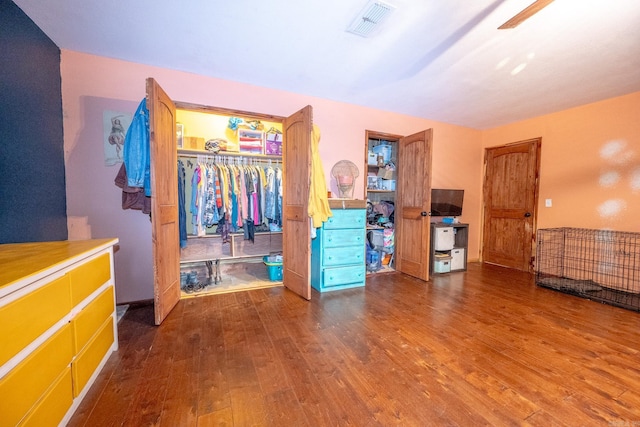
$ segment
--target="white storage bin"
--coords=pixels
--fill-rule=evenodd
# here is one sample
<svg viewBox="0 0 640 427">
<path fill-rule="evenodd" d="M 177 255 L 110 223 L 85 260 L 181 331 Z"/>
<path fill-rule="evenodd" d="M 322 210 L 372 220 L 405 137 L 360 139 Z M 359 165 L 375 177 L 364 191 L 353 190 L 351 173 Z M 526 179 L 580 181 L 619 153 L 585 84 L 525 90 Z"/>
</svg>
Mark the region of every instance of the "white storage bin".
<svg viewBox="0 0 640 427">
<path fill-rule="evenodd" d="M 455 236 L 453 227 L 435 227 L 435 235 L 431 237 L 434 238 L 434 249 L 437 251 L 448 251 L 454 248 Z"/>
<path fill-rule="evenodd" d="M 381 185 L 382 189 L 387 190 L 395 191 L 396 187 L 396 180 L 392 179 L 382 179 L 381 181 Z"/>
<path fill-rule="evenodd" d="M 451 270 L 451 261 L 453 259 L 449 256 L 436 256 L 434 262 L 434 269 L 433 269 L 435 273 L 449 273 Z"/>
<path fill-rule="evenodd" d="M 377 153 L 376 155 L 373 151 L 369 151 L 368 153 L 367 160 L 367 164 L 373 166 L 377 166 L 378 164 Z"/>
<path fill-rule="evenodd" d="M 461 270 L 465 269 L 465 248 L 456 248 L 451 251 L 451 258 L 452 256 L 451 265 L 451 270 Z"/>
</svg>

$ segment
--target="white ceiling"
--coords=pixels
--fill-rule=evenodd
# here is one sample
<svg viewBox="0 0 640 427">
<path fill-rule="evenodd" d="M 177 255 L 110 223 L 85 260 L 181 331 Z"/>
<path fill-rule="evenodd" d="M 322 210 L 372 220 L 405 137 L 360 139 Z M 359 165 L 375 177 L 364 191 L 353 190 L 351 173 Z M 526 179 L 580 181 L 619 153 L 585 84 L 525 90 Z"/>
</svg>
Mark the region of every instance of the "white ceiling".
<svg viewBox="0 0 640 427">
<path fill-rule="evenodd" d="M 262 1 L 240 0 L 193 0 L 182 2 L 171 0 L 13 0 L 60 48 L 294 92 L 471 127 L 484 129 L 640 90 L 640 0 L 557 0 L 514 30 L 496 30 L 500 25 L 530 4 L 533 0 L 386 0 L 397 7 L 374 36 L 363 38 L 344 31 L 368 0 L 278 0 Z"/>
</svg>

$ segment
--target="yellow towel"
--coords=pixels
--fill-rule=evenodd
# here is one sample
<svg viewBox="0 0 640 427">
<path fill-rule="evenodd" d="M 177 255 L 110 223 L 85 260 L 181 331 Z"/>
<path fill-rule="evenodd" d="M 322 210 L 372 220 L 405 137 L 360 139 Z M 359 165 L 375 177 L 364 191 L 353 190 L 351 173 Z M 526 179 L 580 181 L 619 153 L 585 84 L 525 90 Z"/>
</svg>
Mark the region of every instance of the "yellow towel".
<svg viewBox="0 0 640 427">
<path fill-rule="evenodd" d="M 313 227 L 317 228 L 321 227 L 323 222 L 327 221 L 332 214 L 328 201 L 328 197 L 324 171 L 319 153 L 320 130 L 314 123 L 312 131 L 311 156 L 312 160 L 311 167 L 311 173 L 309 199 L 308 208 L 308 214 L 311 218 Z"/>
</svg>

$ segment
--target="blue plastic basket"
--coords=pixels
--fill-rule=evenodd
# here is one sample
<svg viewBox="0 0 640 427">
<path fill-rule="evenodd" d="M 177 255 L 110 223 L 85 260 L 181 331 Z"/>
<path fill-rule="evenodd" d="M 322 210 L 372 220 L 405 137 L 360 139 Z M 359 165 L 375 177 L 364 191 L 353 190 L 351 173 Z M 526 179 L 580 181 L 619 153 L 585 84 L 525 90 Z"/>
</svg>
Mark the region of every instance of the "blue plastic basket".
<svg viewBox="0 0 640 427">
<path fill-rule="evenodd" d="M 283 262 L 269 262 L 267 256 L 262 258 L 264 263 L 267 267 L 269 280 L 274 281 L 282 281 L 283 277 Z"/>
</svg>

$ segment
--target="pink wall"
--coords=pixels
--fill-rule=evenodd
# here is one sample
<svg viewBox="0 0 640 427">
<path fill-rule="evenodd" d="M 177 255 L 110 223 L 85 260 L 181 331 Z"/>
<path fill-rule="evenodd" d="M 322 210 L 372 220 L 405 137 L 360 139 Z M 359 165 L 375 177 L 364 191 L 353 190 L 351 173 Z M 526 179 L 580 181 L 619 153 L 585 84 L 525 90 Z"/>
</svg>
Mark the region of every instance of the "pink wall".
<svg viewBox="0 0 640 427">
<path fill-rule="evenodd" d="M 624 231 L 640 231 L 640 92 L 627 95 L 523 121 L 483 132 L 483 147 L 495 146 L 542 136 L 540 182 L 540 194 L 538 208 L 538 228 L 563 227 L 561 226 Z M 553 207 L 545 207 L 545 199 L 551 199 Z"/>
<path fill-rule="evenodd" d="M 366 129 L 394 134 L 407 135 L 429 128 L 434 129 L 433 164 L 433 187 L 465 188 L 465 209 L 460 221 L 470 223 L 469 259 L 478 259 L 479 244 L 482 155 L 480 131 L 412 117 L 271 89 L 63 50 L 61 62 L 67 194 L 70 239 L 116 237 L 120 238 L 120 247 L 116 255 L 116 285 L 118 303 L 153 298 L 150 227 L 149 218 L 136 211 L 120 210 L 120 192 L 113 182 L 119 166 L 105 166 L 103 156 L 102 110 L 128 111 L 133 113 L 138 103 L 145 95 L 145 79 L 153 76 L 173 100 L 283 116 L 287 116 L 307 105 L 313 106 L 313 120 L 321 128 L 320 152 L 329 186 L 335 191 L 329 172 L 334 163 L 342 159 L 352 160 L 364 172 L 364 138 Z M 363 198 L 364 181 L 358 181 L 355 198 Z"/>
</svg>

